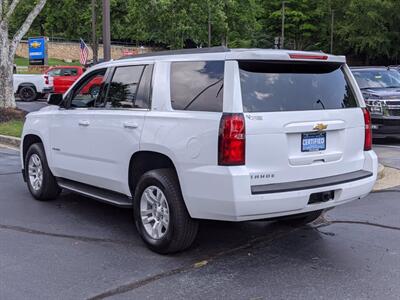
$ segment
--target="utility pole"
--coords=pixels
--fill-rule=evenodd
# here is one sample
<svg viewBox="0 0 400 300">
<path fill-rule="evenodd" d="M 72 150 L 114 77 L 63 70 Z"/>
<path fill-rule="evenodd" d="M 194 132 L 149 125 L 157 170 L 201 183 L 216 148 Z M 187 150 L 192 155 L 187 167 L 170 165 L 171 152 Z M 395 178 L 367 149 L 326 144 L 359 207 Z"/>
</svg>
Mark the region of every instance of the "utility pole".
<svg viewBox="0 0 400 300">
<path fill-rule="evenodd" d="M 211 47 L 211 7 L 209 1 L 208 4 L 208 47 Z"/>
<path fill-rule="evenodd" d="M 103 39 L 104 59 L 105 61 L 109 61 L 111 58 L 111 39 L 110 18 L 110 0 L 103 0 Z"/>
<path fill-rule="evenodd" d="M 285 48 L 284 47 L 284 40 L 285 28 L 284 30 L 285 22 L 285 1 L 282 1 L 282 23 L 281 27 L 282 25 L 281 32 L 281 49 Z"/>
<path fill-rule="evenodd" d="M 97 0 L 92 0 L 92 44 L 93 58 L 93 62 L 95 65 L 98 61 L 98 49 L 97 30 Z"/>
<path fill-rule="evenodd" d="M 333 51 L 334 31 L 334 16 L 335 10 L 331 9 L 331 28 L 330 45 L 330 52 L 332 55 Z"/>
</svg>

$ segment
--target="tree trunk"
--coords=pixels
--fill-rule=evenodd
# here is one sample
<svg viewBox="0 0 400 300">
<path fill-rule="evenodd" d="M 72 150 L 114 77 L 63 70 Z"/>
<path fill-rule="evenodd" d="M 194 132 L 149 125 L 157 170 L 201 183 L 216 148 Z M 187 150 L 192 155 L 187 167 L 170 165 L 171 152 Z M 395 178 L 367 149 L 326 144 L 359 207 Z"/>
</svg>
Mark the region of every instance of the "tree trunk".
<svg viewBox="0 0 400 300">
<path fill-rule="evenodd" d="M 1 64 L 0 67 L 0 108 L 14 108 L 16 107 L 13 89 L 13 64 L 5 63 L 7 64 Z"/>
<path fill-rule="evenodd" d="M 0 108 L 13 108 L 16 106 L 14 97 L 13 88 L 13 59 L 10 60 L 10 42 L 8 36 L 8 24 L 5 22 L 1 22 L 0 27 Z"/>
<path fill-rule="evenodd" d="M 21 0 L 13 0 L 10 5 L 8 1 L 0 1 L 1 8 L 0 21 L 0 108 L 14 108 L 16 107 L 13 89 L 13 67 L 16 50 L 21 40 L 29 30 L 34 20 L 42 10 L 47 0 L 39 0 L 33 9 L 29 14 L 19 29 L 10 41 L 9 35 L 9 28 L 8 23 L 10 19 L 15 12 L 18 4 Z"/>
<path fill-rule="evenodd" d="M 370 58 L 369 54 L 366 54 L 365 59 L 365 64 L 366 66 L 370 65 Z"/>
<path fill-rule="evenodd" d="M 92 0 L 92 8 L 91 6 L 92 12 L 92 42 L 93 62 L 95 65 L 98 61 L 98 48 L 97 27 L 97 0 Z"/>
</svg>

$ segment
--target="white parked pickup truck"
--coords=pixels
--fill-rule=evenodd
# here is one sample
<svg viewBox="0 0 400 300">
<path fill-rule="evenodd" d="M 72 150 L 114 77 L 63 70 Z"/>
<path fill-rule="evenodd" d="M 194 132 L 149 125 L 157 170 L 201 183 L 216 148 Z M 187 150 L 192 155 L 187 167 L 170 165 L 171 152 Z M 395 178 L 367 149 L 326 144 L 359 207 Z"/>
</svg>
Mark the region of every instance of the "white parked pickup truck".
<svg viewBox="0 0 400 300">
<path fill-rule="evenodd" d="M 44 94 L 49 93 L 53 91 L 53 80 L 51 76 L 39 74 L 13 74 L 14 88 L 14 92 L 21 100 L 26 101 L 33 101 L 39 98 Z"/>
<path fill-rule="evenodd" d="M 372 189 L 377 176 L 377 157 L 371 147 L 371 120 L 359 88 L 343 57 L 316 52 L 303 52 L 282 50 L 210 48 L 145 54 L 97 65 L 88 70 L 65 94 L 50 94 L 48 107 L 28 115 L 24 126 L 21 147 L 21 159 L 24 178 L 33 197 L 42 201 L 55 199 L 63 188 L 111 204 L 132 209 L 138 231 L 144 241 L 152 250 L 162 253 L 169 253 L 183 250 L 191 245 L 197 234 L 199 219 L 241 221 L 284 218 L 286 222 L 299 225 L 314 221 L 325 210 L 366 196 Z M 94 81 L 102 81 L 98 93 L 92 94 L 87 91 Z"/>
</svg>

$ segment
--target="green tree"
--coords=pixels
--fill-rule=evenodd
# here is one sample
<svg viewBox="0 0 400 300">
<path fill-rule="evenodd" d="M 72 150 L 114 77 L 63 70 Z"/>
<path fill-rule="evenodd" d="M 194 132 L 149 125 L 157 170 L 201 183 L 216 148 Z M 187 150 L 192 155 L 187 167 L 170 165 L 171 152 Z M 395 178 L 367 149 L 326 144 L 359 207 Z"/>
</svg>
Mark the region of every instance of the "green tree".
<svg viewBox="0 0 400 300">
<path fill-rule="evenodd" d="M 390 57 L 391 42 L 390 37 L 390 27 L 391 21 L 388 17 L 388 13 L 393 7 L 393 1 L 381 0 L 352 0 L 346 11 L 344 21 L 339 25 L 338 32 L 339 36 L 344 40 L 344 51 L 348 52 L 352 51 L 357 54 L 365 56 L 365 61 L 368 65 L 370 59 L 377 58 L 381 56 Z"/>
<path fill-rule="evenodd" d="M 153 45 L 170 48 L 208 46 L 208 24 L 210 15 L 212 39 L 212 46 L 225 45 L 232 47 L 257 47 L 268 48 L 273 47 L 274 38 L 281 36 L 282 0 L 111 0 L 111 19 L 112 23 L 111 34 L 114 41 Z M 400 0 L 285 0 L 285 47 L 290 49 L 330 51 L 331 19 L 333 9 L 335 14 L 334 31 L 334 53 L 362 57 L 366 62 L 377 59 L 396 62 L 399 58 L 399 48 Z M 90 41 L 91 17 L 90 1 L 74 0 L 49 0 L 46 8 L 34 23 L 27 35 L 44 35 L 76 40 L 81 37 Z M 10 31 L 15 32 L 23 17 L 32 7 L 32 1 L 21 1 L 19 8 L 20 13 L 10 20 Z M 101 13 L 99 13 L 97 33 L 101 38 Z"/>
</svg>

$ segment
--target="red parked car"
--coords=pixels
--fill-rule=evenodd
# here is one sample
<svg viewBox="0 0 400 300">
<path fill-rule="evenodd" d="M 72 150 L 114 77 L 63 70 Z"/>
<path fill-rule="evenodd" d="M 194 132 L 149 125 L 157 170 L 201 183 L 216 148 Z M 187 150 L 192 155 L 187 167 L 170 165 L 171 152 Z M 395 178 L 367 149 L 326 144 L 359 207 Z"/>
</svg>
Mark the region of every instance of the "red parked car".
<svg viewBox="0 0 400 300">
<path fill-rule="evenodd" d="M 53 82 L 54 90 L 53 92 L 57 94 L 61 94 L 65 93 L 74 82 L 85 72 L 85 68 L 78 66 L 58 66 L 56 67 L 52 67 L 48 69 L 45 73 L 45 75 L 53 77 L 54 81 Z M 102 77 L 97 77 L 92 80 L 92 82 L 85 87 L 85 93 L 95 95 L 99 92 L 100 86 L 102 81 Z"/>
</svg>

